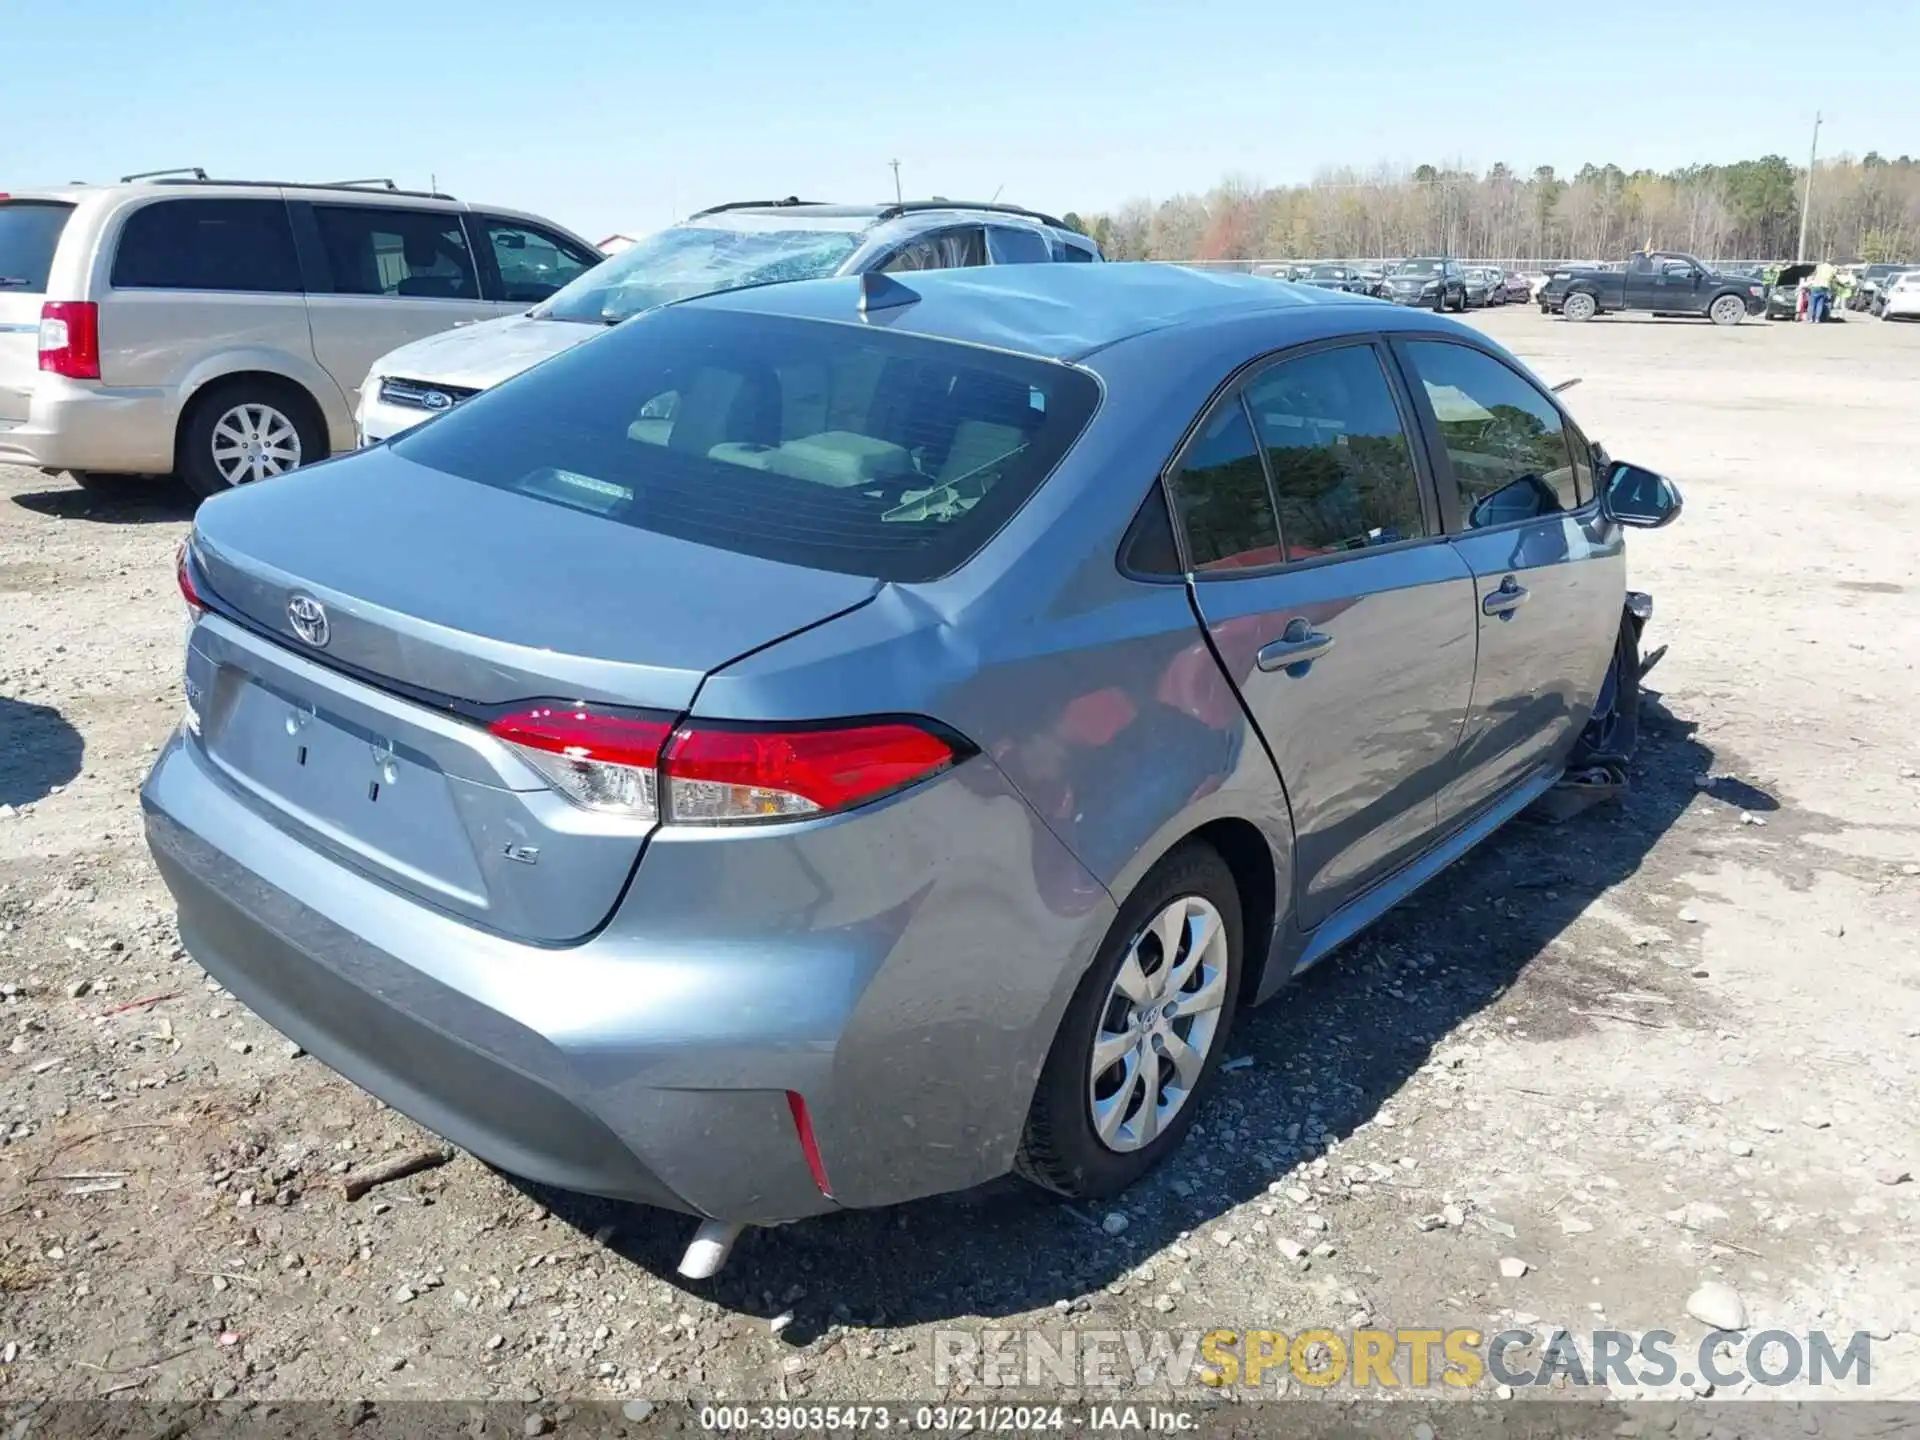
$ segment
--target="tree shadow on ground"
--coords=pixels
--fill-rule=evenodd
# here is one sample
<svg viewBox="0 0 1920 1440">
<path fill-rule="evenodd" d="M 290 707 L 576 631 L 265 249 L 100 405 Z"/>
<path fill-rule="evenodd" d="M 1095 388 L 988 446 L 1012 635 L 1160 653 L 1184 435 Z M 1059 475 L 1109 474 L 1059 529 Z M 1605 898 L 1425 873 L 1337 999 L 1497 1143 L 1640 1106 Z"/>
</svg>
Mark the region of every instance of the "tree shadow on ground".
<svg viewBox="0 0 1920 1440">
<path fill-rule="evenodd" d="M 1511 824 L 1350 945 L 1240 1022 L 1227 1054 L 1253 1064 L 1221 1076 L 1180 1153 L 1118 1200 L 1095 1206 L 1071 1206 L 1011 1179 L 957 1195 L 745 1233 L 728 1268 L 710 1282 L 685 1283 L 674 1269 L 693 1228 L 686 1218 L 523 1184 L 560 1219 L 588 1235 L 612 1225 L 614 1251 L 662 1278 L 745 1314 L 767 1317 L 793 1310 L 784 1338 L 803 1344 L 833 1324 L 912 1325 L 964 1316 L 1017 1314 L 1084 1297 L 1240 1203 L 1375 1116 L 1454 1029 L 1493 1002 L 1601 895 L 1633 876 L 1654 846 L 1701 792 L 1694 779 L 1712 770 L 1714 757 L 1691 721 L 1675 717 L 1647 690 L 1629 795 L 1558 825 Z M 1764 793 L 1742 785 L 1738 796 L 1703 795 L 1751 810 L 1775 807 Z M 1113 1208 L 1126 1211 L 1130 1225 L 1118 1238 L 1104 1234 L 1097 1221 Z"/>
</svg>

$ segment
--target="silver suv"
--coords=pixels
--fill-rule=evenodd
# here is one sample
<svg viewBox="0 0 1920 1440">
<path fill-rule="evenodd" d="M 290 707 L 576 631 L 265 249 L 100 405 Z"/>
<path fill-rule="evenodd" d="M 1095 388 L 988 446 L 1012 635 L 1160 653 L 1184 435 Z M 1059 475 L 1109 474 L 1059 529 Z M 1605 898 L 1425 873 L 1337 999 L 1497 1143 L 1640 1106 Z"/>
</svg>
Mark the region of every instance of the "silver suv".
<svg viewBox="0 0 1920 1440">
<path fill-rule="evenodd" d="M 898 272 L 1015 263 L 1092 262 L 1102 259 L 1096 243 L 1049 215 L 1010 205 L 939 200 L 879 205 L 837 205 L 789 199 L 716 205 L 633 245 L 520 315 L 411 343 L 378 359 L 361 387 L 359 420 L 362 444 L 378 443 L 648 308 L 708 293 L 778 282 L 879 271 Z"/>
<path fill-rule="evenodd" d="M 373 360 L 395 347 L 450 328 L 525 310 L 599 263 L 602 254 L 577 236 L 537 217 L 369 181 L 314 185 L 212 180 L 199 170 L 0 195 L 0 460 L 71 472 L 84 485 L 103 475 L 175 473 L 203 496 L 353 447 L 358 384 Z"/>
</svg>

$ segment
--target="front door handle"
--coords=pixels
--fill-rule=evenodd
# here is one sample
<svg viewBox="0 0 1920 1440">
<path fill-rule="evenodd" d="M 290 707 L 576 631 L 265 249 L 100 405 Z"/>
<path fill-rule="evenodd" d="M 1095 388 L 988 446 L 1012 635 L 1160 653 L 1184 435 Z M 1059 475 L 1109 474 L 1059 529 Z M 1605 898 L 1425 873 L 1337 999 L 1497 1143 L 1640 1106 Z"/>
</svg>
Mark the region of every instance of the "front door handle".
<svg viewBox="0 0 1920 1440">
<path fill-rule="evenodd" d="M 1305 667 L 1330 651 L 1335 643 L 1334 637 L 1313 630 L 1310 623 L 1302 618 L 1295 618 L 1288 625 L 1282 637 L 1262 647 L 1257 653 L 1257 663 L 1260 669 L 1268 672 L 1284 670 L 1296 675 L 1305 673 Z"/>
<path fill-rule="evenodd" d="M 1485 595 L 1482 604 L 1483 613 L 1489 616 L 1508 617 L 1527 600 L 1529 592 L 1512 577 L 1508 575 L 1499 587 Z"/>
</svg>

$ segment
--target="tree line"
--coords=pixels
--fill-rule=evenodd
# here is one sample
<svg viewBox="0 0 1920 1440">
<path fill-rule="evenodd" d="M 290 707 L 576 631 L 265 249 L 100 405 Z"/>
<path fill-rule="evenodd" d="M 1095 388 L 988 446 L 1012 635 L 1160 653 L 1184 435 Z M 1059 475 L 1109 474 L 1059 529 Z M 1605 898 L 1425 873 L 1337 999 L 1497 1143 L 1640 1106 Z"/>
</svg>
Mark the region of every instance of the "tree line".
<svg viewBox="0 0 1920 1440">
<path fill-rule="evenodd" d="M 1806 172 L 1776 154 L 1724 165 L 1694 165 L 1666 172 L 1587 164 L 1569 178 L 1544 165 L 1524 175 L 1500 163 L 1481 174 L 1456 166 L 1327 170 L 1306 184 L 1266 187 L 1231 177 L 1203 194 L 1184 193 L 1159 202 L 1132 199 L 1108 214 L 1062 217 L 1095 239 L 1109 259 L 1230 261 L 1269 258 L 1375 257 L 1441 252 L 1493 259 L 1610 259 L 1643 246 L 1684 251 L 1709 259 L 1789 260 L 1796 255 Z M 1890 160 L 1874 152 L 1819 162 L 1815 168 L 1807 238 L 1808 256 L 1845 261 L 1904 261 L 1920 258 L 1920 163 L 1906 155 Z"/>
</svg>

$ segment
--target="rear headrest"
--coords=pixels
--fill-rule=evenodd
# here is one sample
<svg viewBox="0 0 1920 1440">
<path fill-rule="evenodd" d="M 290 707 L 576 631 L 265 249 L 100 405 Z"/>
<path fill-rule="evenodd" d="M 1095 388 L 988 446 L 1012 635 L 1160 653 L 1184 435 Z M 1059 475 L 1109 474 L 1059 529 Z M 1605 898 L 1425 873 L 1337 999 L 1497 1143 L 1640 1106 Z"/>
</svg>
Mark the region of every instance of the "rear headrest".
<svg viewBox="0 0 1920 1440">
<path fill-rule="evenodd" d="M 416 231 L 409 231 L 403 238 L 403 250 L 404 258 L 409 269 L 417 270 L 430 269 L 439 261 L 441 253 L 437 239 L 431 235 Z"/>
</svg>

